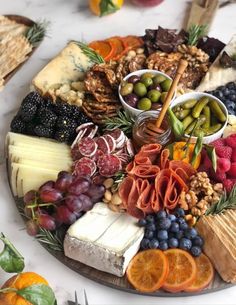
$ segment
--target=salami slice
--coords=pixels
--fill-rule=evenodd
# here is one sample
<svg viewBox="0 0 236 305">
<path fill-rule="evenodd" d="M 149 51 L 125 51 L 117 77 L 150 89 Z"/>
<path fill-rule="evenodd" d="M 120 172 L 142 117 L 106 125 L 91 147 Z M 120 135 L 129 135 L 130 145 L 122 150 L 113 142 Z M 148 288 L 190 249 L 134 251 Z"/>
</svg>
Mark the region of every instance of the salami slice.
<svg viewBox="0 0 236 305">
<path fill-rule="evenodd" d="M 98 146 L 96 142 L 92 139 L 88 137 L 84 138 L 82 138 L 78 145 L 79 151 L 83 156 L 87 157 L 91 157 L 96 153 L 97 147 Z"/>
<path fill-rule="evenodd" d="M 122 136 L 120 140 L 118 141 L 116 141 L 116 145 L 118 149 L 121 148 L 123 148 L 125 146 L 126 140 L 127 139 L 124 133 L 122 133 Z"/>
<path fill-rule="evenodd" d="M 110 152 L 110 148 L 108 143 L 106 139 L 104 138 L 106 137 L 100 136 L 102 137 L 98 137 L 96 140 L 97 145 L 98 149 L 99 149 L 105 154 L 109 154 Z"/>
<path fill-rule="evenodd" d="M 116 142 L 117 143 L 121 141 L 124 136 L 124 134 L 122 130 L 118 128 L 116 128 L 112 130 L 107 133 L 108 134 L 114 138 Z"/>
<path fill-rule="evenodd" d="M 75 162 L 73 168 L 73 175 L 78 176 L 82 176 L 91 177 L 92 175 L 92 168 L 87 164 L 79 162 L 81 160 L 79 160 Z"/>
<path fill-rule="evenodd" d="M 90 122 L 82 124 L 76 128 L 76 132 L 78 133 L 80 131 L 89 128 L 87 127 L 95 126 L 94 123 Z"/>
<path fill-rule="evenodd" d="M 106 140 L 109 146 L 110 152 L 111 153 L 115 151 L 116 147 L 116 142 L 112 136 L 108 134 L 106 135 L 104 135 L 104 137 Z"/>
<path fill-rule="evenodd" d="M 131 158 L 133 158 L 135 154 L 135 152 L 133 144 L 131 140 L 129 139 L 128 138 L 126 142 L 125 145 L 126 143 L 126 148 L 127 152 Z"/>
<path fill-rule="evenodd" d="M 99 149 L 98 148 L 93 156 L 92 157 L 92 161 L 93 159 L 96 163 L 98 161 L 99 157 L 104 155 L 104 152 Z"/>
<path fill-rule="evenodd" d="M 80 141 L 84 136 L 84 135 L 86 132 L 86 128 L 84 129 L 79 131 L 74 141 L 71 146 L 72 149 L 76 144 L 80 142 Z"/>
<path fill-rule="evenodd" d="M 100 157 L 98 161 L 97 165 L 99 168 L 99 174 L 105 177 L 111 177 L 115 175 L 121 168 L 121 163 L 118 157 L 114 155 L 108 155 L 110 154 L 105 155 L 104 153 L 104 156 Z"/>
</svg>

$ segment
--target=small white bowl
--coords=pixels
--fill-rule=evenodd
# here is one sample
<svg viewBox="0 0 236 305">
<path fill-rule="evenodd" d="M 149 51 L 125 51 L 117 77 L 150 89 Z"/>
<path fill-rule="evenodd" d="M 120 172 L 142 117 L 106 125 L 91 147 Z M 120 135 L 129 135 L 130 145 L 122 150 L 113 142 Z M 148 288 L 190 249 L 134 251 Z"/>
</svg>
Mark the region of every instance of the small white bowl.
<svg viewBox="0 0 236 305">
<path fill-rule="evenodd" d="M 136 108 L 132 107 L 126 103 L 121 94 L 120 95 L 121 83 L 118 88 L 119 98 L 125 111 L 129 113 L 133 118 L 137 117 L 140 113 L 144 111 L 145 110 L 140 110 Z M 127 75 L 127 76 L 122 80 L 125 81 L 131 76 L 135 75 L 140 76 L 146 73 L 152 73 L 156 75 L 161 75 L 170 80 L 172 80 L 172 78 L 171 78 L 166 74 L 156 70 L 146 69 L 142 69 L 144 70 L 138 70 Z M 176 95 L 176 91 L 171 102 L 175 99 Z M 150 110 L 152 110 L 151 108 Z"/>
<path fill-rule="evenodd" d="M 210 98 L 211 99 L 216 100 L 225 114 L 226 116 L 226 121 L 220 130 L 219 130 L 215 133 L 211 135 L 203 137 L 203 143 L 208 144 L 220 138 L 222 135 L 226 126 L 227 126 L 228 117 L 228 113 L 227 109 L 223 103 L 217 98 L 214 96 L 210 94 L 199 92 L 193 92 L 185 94 L 184 94 L 180 96 L 173 101 L 171 105 L 171 108 L 175 107 L 177 105 L 182 104 L 188 100 L 192 99 L 196 99 L 198 100 L 203 97 L 205 96 Z M 192 142 L 196 142 L 197 138 L 198 137 L 192 136 L 191 138 Z M 189 135 L 185 135 L 185 137 L 189 138 Z"/>
</svg>

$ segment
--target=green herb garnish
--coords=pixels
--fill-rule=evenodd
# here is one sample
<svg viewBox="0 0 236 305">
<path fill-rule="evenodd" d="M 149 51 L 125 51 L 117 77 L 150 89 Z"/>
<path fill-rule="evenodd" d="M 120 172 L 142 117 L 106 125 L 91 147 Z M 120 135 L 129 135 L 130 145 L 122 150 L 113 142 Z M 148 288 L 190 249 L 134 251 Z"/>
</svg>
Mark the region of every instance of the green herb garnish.
<svg viewBox="0 0 236 305">
<path fill-rule="evenodd" d="M 48 248 L 55 251 L 63 251 L 63 239 L 61 238 L 60 237 L 57 232 L 54 233 L 49 231 L 45 229 L 40 228 L 40 230 L 38 234 L 36 235 L 36 239 L 42 244 Z"/>
<path fill-rule="evenodd" d="M 48 27 L 50 23 L 49 21 L 43 20 L 44 21 L 39 21 L 37 22 L 31 27 L 26 31 L 25 36 L 31 45 L 34 47 L 38 46 L 38 45 L 43 39 L 46 35 Z"/>
<path fill-rule="evenodd" d="M 95 64 L 100 64 L 105 62 L 102 56 L 101 56 L 97 53 L 91 48 L 86 45 L 85 43 L 77 41 L 71 41 L 77 44 L 80 48 L 84 54 L 86 56 Z"/>
<path fill-rule="evenodd" d="M 193 154 L 191 161 L 191 165 L 195 165 L 194 164 L 199 154 L 201 153 L 203 144 L 203 134 L 201 134 L 197 139 L 197 140 L 194 147 Z"/>
<path fill-rule="evenodd" d="M 119 8 L 118 6 L 114 4 L 112 0 L 101 0 L 99 5 L 100 9 L 100 17 L 116 12 L 116 11 L 120 9 Z"/>
<path fill-rule="evenodd" d="M 188 39 L 187 45 L 194 46 L 196 46 L 198 42 L 199 39 L 205 35 L 208 27 L 208 25 L 198 25 L 192 24 L 194 25 L 191 25 L 188 31 L 189 36 Z"/>
<path fill-rule="evenodd" d="M 236 209 L 236 185 L 235 185 L 227 198 L 227 196 L 226 190 L 224 192 L 220 199 L 217 203 L 213 205 L 207 210 L 205 215 L 213 215 L 222 213 L 224 210 L 231 209 Z"/>
<path fill-rule="evenodd" d="M 105 129 L 109 129 L 120 128 L 127 136 L 131 136 L 132 134 L 132 128 L 134 123 L 134 119 L 127 113 L 124 111 L 120 110 L 117 115 L 116 117 L 108 118 L 105 120 L 104 125 L 105 125 Z"/>
<path fill-rule="evenodd" d="M 168 107 L 168 112 L 170 124 L 173 132 L 176 139 L 177 140 L 181 139 L 184 134 L 184 128 L 183 124 L 176 116 L 173 111 L 169 108 Z"/>
<path fill-rule="evenodd" d="M 215 147 L 205 144 L 204 147 L 206 148 L 207 154 L 212 163 L 213 168 L 216 173 L 217 167 L 217 157 L 215 149 Z"/>
</svg>

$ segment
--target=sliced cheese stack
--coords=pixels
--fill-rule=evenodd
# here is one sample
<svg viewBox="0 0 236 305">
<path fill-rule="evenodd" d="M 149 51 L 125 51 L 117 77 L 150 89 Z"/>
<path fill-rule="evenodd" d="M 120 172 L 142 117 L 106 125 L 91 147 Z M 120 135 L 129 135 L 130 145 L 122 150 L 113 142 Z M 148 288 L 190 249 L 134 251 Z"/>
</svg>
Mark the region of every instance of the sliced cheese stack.
<svg viewBox="0 0 236 305">
<path fill-rule="evenodd" d="M 127 214 L 116 213 L 112 211 L 103 203 L 97 203 L 92 210 L 86 213 L 83 217 L 78 220 L 69 228 L 64 241 L 64 251 L 66 256 L 99 270 L 113 274 L 120 277 L 123 276 L 130 261 L 137 252 L 144 234 L 144 229 L 137 226 L 137 220 Z"/>
<path fill-rule="evenodd" d="M 224 50 L 225 51 L 226 51 L 229 56 L 231 56 L 235 54 L 236 50 L 236 34 L 234 34 L 232 38 L 228 44 L 225 47 L 215 61 L 210 67 L 204 78 L 202 80 L 200 84 L 196 90 L 199 91 L 210 91 L 215 89 L 220 86 L 223 86 L 229 82 L 233 81 L 233 83 L 236 79 L 236 69 L 234 68 L 224 68 L 220 66 L 219 60 Z"/>
<path fill-rule="evenodd" d="M 204 247 L 204 251 L 211 261 L 223 280 L 227 282 L 236 283 L 236 246 L 235 242 L 236 238 L 236 210 L 228 210 L 218 215 L 205 216 L 201 217 L 197 224 L 197 229 L 199 233 L 205 240 Z"/>
<path fill-rule="evenodd" d="M 70 147 L 65 144 L 59 143 L 49 139 L 33 137 L 9 132 L 6 138 L 6 153 L 8 160 L 8 166 L 11 188 L 14 195 L 20 197 L 24 196 L 25 193 L 32 189 L 36 190 L 45 182 L 49 180 L 56 180 L 58 172 L 63 170 L 70 171 L 72 163 L 70 152 Z"/>
</svg>

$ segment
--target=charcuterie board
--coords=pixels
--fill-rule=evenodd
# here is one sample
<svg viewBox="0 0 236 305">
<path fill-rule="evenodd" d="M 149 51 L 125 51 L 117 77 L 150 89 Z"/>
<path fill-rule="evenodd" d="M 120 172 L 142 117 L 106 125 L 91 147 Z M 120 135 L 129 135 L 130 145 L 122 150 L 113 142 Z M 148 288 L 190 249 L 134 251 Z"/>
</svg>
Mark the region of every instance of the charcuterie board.
<svg viewBox="0 0 236 305">
<path fill-rule="evenodd" d="M 235 108 L 232 101 L 236 101 L 235 60 L 231 53 L 236 37 L 226 46 L 216 39 L 202 38 L 204 28 L 195 26 L 189 32 L 168 30 L 160 27 L 156 30 L 147 30 L 144 37 L 131 36 L 119 37 L 115 36 L 102 41 L 94 41 L 87 45 L 73 40 L 33 78 L 32 85 L 35 89 L 24 98 L 18 112 L 11 122 L 11 129 L 6 138 L 6 150 L 9 183 L 17 206 L 25 221 L 28 234 L 33 236 L 57 259 L 76 272 L 98 283 L 127 292 L 151 296 L 170 297 L 196 295 L 213 292 L 231 287 L 235 282 L 234 266 L 236 262 L 233 240 L 235 235 L 236 163 Z"/>
</svg>

